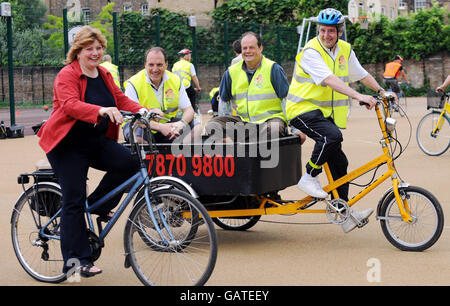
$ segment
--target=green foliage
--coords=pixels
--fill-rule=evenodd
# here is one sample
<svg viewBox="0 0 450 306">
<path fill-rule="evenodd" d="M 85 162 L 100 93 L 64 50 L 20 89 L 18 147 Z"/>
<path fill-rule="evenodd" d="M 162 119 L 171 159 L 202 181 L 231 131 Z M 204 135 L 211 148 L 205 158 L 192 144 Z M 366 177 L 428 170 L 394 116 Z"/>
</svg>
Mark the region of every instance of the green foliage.
<svg viewBox="0 0 450 306">
<path fill-rule="evenodd" d="M 118 29 L 120 40 L 119 45 L 120 63 L 126 65 L 143 65 L 144 61 L 145 51 L 150 48 L 157 45 L 157 35 L 156 30 L 157 14 L 159 17 L 159 23 L 161 47 L 166 49 L 169 65 L 173 64 L 176 59 L 176 53 L 183 48 L 190 47 L 192 44 L 191 35 L 186 23 L 187 15 L 172 13 L 163 9 L 152 9 L 149 17 L 136 12 L 127 12 L 121 15 L 118 21 Z"/>
<path fill-rule="evenodd" d="M 45 4 L 40 0 L 8 0 L 11 4 L 13 25 L 14 30 L 19 31 L 23 31 L 29 29 L 40 27 L 43 23 L 46 10 Z"/>
<path fill-rule="evenodd" d="M 348 4 L 349 0 L 313 0 L 315 1 L 307 0 L 298 0 L 298 7 L 302 9 L 300 9 L 301 14 L 299 15 L 300 19 L 304 18 L 308 18 L 313 16 L 317 16 L 322 9 L 329 8 L 333 8 L 339 10 L 342 14 L 346 15 L 348 11 Z"/>
<path fill-rule="evenodd" d="M 245 23 L 256 23 L 261 24 L 276 23 L 291 26 L 296 24 L 297 20 L 296 16 L 300 14 L 299 9 L 298 0 L 286 0 L 282 1 L 272 0 L 233 0 L 225 2 L 222 6 L 215 9 L 212 14 L 212 17 L 217 20 L 234 22 L 237 21 Z"/>
<path fill-rule="evenodd" d="M 415 14 L 411 14 L 407 17 L 401 16 L 391 23 L 385 16 L 381 16 L 379 21 L 370 23 L 368 30 L 361 30 L 359 23 L 351 25 L 347 28 L 347 33 L 353 48 L 361 63 L 367 63 L 386 62 L 392 60 L 394 55 L 399 54 L 408 59 L 420 60 L 438 52 L 447 50 L 450 43 L 449 35 L 450 31 L 449 25 L 444 24 L 444 8 L 433 7 L 431 10 L 422 10 Z"/>
<path fill-rule="evenodd" d="M 100 30 L 105 37 L 107 41 L 107 50 L 104 52 L 112 55 L 114 51 L 113 23 L 112 25 L 113 19 L 112 14 L 115 3 L 111 2 L 102 8 L 102 11 L 97 15 L 95 20 L 89 25 Z"/>
</svg>

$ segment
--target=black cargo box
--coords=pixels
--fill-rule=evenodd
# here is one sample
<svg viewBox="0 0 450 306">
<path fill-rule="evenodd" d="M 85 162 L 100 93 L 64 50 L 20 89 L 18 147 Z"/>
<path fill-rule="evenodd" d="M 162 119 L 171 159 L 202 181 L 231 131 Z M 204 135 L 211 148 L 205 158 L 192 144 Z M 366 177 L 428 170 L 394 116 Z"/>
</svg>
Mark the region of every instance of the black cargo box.
<svg viewBox="0 0 450 306">
<path fill-rule="evenodd" d="M 301 176 L 301 151 L 300 138 L 295 136 L 289 136 L 278 139 L 256 143 L 230 143 L 212 144 L 207 142 L 190 144 L 154 144 L 153 147 L 158 153 L 149 155 L 148 145 L 145 149 L 147 153 L 145 160 L 149 168 L 149 173 L 153 176 L 168 175 L 178 177 L 190 184 L 199 195 L 245 195 L 262 194 L 283 189 L 297 183 Z"/>
</svg>

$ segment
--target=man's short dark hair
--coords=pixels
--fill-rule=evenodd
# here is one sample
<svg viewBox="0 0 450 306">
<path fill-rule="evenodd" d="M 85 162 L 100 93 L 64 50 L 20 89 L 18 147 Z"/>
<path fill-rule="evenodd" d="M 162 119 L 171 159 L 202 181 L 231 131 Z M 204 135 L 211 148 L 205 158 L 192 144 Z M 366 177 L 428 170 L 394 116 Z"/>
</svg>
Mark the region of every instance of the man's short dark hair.
<svg viewBox="0 0 450 306">
<path fill-rule="evenodd" d="M 243 40 L 241 39 L 248 35 L 252 35 L 253 36 L 257 39 L 257 43 L 258 47 L 261 47 L 262 45 L 261 39 L 259 35 L 254 32 L 250 31 L 243 33 L 240 40 Z"/>
<path fill-rule="evenodd" d="M 241 43 L 239 39 L 237 40 L 235 40 L 232 45 L 234 51 L 239 54 L 242 53 L 241 47 Z"/>
<path fill-rule="evenodd" d="M 167 62 L 167 58 L 166 53 L 164 49 L 160 47 L 153 47 L 149 49 L 148 49 L 145 54 L 144 63 L 145 65 L 147 57 L 150 52 L 161 52 L 163 54 L 165 62 L 166 60 Z"/>
</svg>

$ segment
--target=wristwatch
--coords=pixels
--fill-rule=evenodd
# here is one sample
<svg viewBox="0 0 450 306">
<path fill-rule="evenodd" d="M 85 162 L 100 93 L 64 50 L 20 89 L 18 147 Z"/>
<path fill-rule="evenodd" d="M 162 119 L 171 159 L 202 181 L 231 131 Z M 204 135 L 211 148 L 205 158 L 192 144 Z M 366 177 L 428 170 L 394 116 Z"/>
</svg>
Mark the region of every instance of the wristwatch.
<svg viewBox="0 0 450 306">
<path fill-rule="evenodd" d="M 381 87 L 377 90 L 377 94 L 380 94 L 381 91 L 386 91 Z"/>
</svg>

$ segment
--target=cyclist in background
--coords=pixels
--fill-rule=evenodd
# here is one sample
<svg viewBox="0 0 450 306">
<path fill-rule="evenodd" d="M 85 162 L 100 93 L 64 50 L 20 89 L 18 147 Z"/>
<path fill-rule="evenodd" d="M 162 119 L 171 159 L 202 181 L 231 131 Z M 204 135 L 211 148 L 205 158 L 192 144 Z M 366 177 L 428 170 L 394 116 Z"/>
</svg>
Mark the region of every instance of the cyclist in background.
<svg viewBox="0 0 450 306">
<path fill-rule="evenodd" d="M 400 75 L 409 86 L 409 82 L 403 69 L 403 58 L 399 55 L 395 55 L 393 60 L 385 65 L 385 70 L 383 74 L 384 81 L 386 85 L 387 89 L 391 89 L 392 91 L 396 93 L 397 97 L 399 97 L 401 91 L 398 83 L 398 79 Z"/>
</svg>

